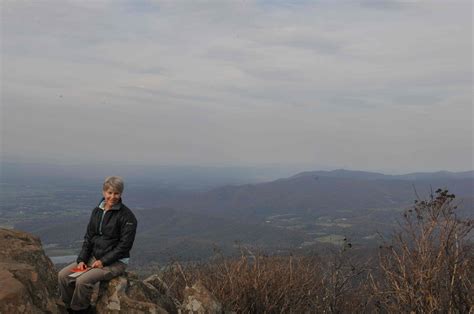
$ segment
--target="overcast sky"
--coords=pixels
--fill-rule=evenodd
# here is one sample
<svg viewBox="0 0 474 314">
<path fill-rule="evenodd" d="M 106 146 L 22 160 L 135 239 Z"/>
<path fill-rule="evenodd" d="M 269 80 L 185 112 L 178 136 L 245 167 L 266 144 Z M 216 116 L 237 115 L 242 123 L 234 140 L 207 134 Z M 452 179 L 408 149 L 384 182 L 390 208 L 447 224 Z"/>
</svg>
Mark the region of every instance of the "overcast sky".
<svg viewBox="0 0 474 314">
<path fill-rule="evenodd" d="M 1 120 L 2 158 L 20 160 L 57 160 L 75 162 L 116 162 L 169 165 L 306 165 L 312 168 L 342 168 L 396 172 L 473 169 L 472 1 L 297 1 L 147 1 L 125 1 L 2 1 L 2 16 Z"/>
</svg>

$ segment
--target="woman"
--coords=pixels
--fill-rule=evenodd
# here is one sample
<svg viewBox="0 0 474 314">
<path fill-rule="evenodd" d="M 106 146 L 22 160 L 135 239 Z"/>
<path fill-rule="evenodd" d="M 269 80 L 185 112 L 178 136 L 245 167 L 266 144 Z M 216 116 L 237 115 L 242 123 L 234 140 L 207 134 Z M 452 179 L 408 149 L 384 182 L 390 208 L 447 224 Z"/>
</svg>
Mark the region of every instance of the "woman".
<svg viewBox="0 0 474 314">
<path fill-rule="evenodd" d="M 121 177 L 111 176 L 106 178 L 103 184 L 103 198 L 99 204 L 92 212 L 84 238 L 82 249 L 75 263 L 70 264 L 61 270 L 58 275 L 59 286 L 61 297 L 69 313 L 87 313 L 90 308 L 91 295 L 95 284 L 99 281 L 108 280 L 124 273 L 130 257 L 129 253 L 132 247 L 136 233 L 137 221 L 132 211 L 123 204 L 121 198 L 125 186 Z M 73 269 L 77 271 L 90 269 L 76 278 L 69 276 L 74 273 Z"/>
</svg>

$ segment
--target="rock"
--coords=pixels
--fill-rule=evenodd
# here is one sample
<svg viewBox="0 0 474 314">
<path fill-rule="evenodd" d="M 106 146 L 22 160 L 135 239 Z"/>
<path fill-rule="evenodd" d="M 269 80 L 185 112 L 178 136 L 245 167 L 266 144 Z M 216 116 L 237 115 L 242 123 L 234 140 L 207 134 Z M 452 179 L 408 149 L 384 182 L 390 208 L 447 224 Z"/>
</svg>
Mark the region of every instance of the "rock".
<svg viewBox="0 0 474 314">
<path fill-rule="evenodd" d="M 57 290 L 57 274 L 51 261 L 45 254 L 42 248 L 40 240 L 35 236 L 19 231 L 0 228 L 0 313 L 60 313 L 61 309 L 57 307 L 58 299 L 56 292 Z"/>
<path fill-rule="evenodd" d="M 57 282 L 57 273 L 52 262 L 45 254 L 42 248 L 40 240 L 36 237 L 20 231 L 4 229 L 0 228 L 0 314 L 21 313 L 29 314 L 44 313 L 66 313 L 63 303 L 59 300 Z M 150 277 L 144 283 L 131 273 L 126 274 L 108 281 L 101 282 L 97 295 L 95 310 L 97 314 L 108 313 L 178 313 L 174 300 L 169 296 L 166 284 L 157 276 Z"/>
<path fill-rule="evenodd" d="M 192 287 L 186 287 L 184 291 L 184 298 L 182 308 L 185 313 L 207 314 L 216 313 L 222 313 L 222 305 L 218 301 L 201 282 L 197 281 Z"/>
<path fill-rule="evenodd" d="M 158 275 L 154 274 L 147 278 L 143 282 L 148 288 L 150 292 L 153 296 L 152 297 L 155 302 L 159 304 L 169 312 L 172 313 L 177 313 L 177 306 L 179 302 L 171 297 L 169 287 Z"/>
<path fill-rule="evenodd" d="M 57 299 L 55 296 L 57 287 L 56 277 L 56 273 L 53 265 L 43 252 L 39 239 L 31 235 L 21 232 L 12 230 L 0 229 L 0 283 L 0 313 L 58 313 L 59 309 L 56 305 Z"/>
<path fill-rule="evenodd" d="M 165 295 L 169 295 L 169 288 L 167 284 L 158 276 L 160 275 L 154 274 L 144 280 L 143 282 L 147 284 L 150 284 L 162 294 Z"/>
<path fill-rule="evenodd" d="M 162 294 L 154 287 L 150 283 L 145 283 L 139 280 L 131 273 L 126 274 L 101 283 L 97 302 L 96 303 L 96 312 L 105 314 L 120 313 L 177 313 L 176 308 L 170 298 Z"/>
</svg>

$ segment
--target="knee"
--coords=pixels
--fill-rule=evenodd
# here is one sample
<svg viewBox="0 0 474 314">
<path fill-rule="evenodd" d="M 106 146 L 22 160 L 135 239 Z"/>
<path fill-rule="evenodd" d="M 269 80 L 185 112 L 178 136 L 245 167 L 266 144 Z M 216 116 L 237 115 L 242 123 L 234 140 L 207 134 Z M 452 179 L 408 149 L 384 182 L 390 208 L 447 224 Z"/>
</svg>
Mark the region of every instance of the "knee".
<svg viewBox="0 0 474 314">
<path fill-rule="evenodd" d="M 83 289 L 92 289 L 94 285 L 95 284 L 89 281 L 91 280 L 87 280 L 88 278 L 81 276 L 77 278 L 75 283 L 76 287 L 76 288 Z"/>
<path fill-rule="evenodd" d="M 63 268 L 58 274 L 58 281 L 61 282 L 65 282 L 63 281 L 67 280 L 68 276 L 70 273 L 69 269 Z"/>
</svg>

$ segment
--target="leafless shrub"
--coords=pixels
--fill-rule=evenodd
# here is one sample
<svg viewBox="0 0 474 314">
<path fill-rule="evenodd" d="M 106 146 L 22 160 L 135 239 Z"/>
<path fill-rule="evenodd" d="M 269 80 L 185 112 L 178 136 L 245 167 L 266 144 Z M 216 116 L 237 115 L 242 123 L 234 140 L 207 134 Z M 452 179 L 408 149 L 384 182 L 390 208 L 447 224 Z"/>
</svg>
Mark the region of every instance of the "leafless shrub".
<svg viewBox="0 0 474 314">
<path fill-rule="evenodd" d="M 375 304 L 381 311 L 396 312 L 430 313 L 434 312 L 453 313 L 468 313 L 473 310 L 473 293 L 472 286 L 474 270 L 472 244 L 469 243 L 469 236 L 473 229 L 473 220 L 468 219 L 460 220 L 455 214 L 456 207 L 454 203 L 455 196 L 447 191 L 439 189 L 427 201 L 415 201 L 415 206 L 405 212 L 399 229 L 395 234 L 390 244 L 381 247 L 379 258 L 379 270 L 371 278 L 371 285 L 375 298 Z"/>
<path fill-rule="evenodd" d="M 164 274 L 165 280 L 169 281 L 174 295 L 178 299 L 182 299 L 182 292 L 185 285 L 190 285 L 199 279 L 221 301 L 226 309 L 240 313 L 293 313 L 310 312 L 333 313 L 362 311 L 365 304 L 365 300 L 360 298 L 361 291 L 358 287 L 361 281 L 357 279 L 364 270 L 356 266 L 347 255 L 351 245 L 346 241 L 344 246 L 339 252 L 333 252 L 331 258 L 323 259 L 316 256 L 266 256 L 262 254 L 243 253 L 239 259 L 230 259 L 219 256 L 212 262 L 201 265 L 187 265 L 186 267 L 176 264 Z"/>
</svg>

